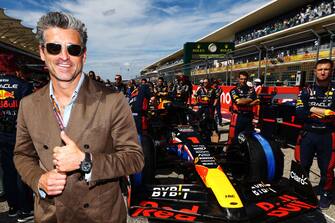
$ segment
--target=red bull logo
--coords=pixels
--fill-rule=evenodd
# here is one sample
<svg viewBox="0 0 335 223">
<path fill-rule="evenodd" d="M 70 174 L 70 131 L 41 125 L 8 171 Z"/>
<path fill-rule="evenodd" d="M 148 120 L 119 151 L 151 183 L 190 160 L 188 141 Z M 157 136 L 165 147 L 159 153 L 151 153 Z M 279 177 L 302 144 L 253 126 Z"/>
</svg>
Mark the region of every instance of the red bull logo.
<svg viewBox="0 0 335 223">
<path fill-rule="evenodd" d="M 14 96 L 14 91 L 10 92 L 5 90 L 0 90 L 0 100 L 4 100 L 8 98 L 14 98 L 12 99 L 16 98 Z"/>
<path fill-rule="evenodd" d="M 306 203 L 293 196 L 285 195 L 284 195 L 277 197 L 281 200 L 280 201 L 271 203 L 269 202 L 260 202 L 255 205 L 257 206 L 265 211 L 266 211 L 268 216 L 281 218 L 287 216 L 292 213 L 296 212 L 300 212 L 304 210 L 312 209 L 316 208 L 316 206 Z"/>
<path fill-rule="evenodd" d="M 189 209 L 183 208 L 179 210 L 169 211 L 174 209 L 173 208 L 168 206 L 164 206 L 160 207 L 158 203 L 154 201 L 142 201 L 140 204 L 141 207 L 137 208 L 131 215 L 133 217 L 137 217 L 141 216 L 146 217 L 151 217 L 169 220 L 175 221 L 175 220 L 179 221 L 188 222 L 193 222 L 196 220 L 198 213 L 199 209 L 199 205 L 194 205 Z"/>
</svg>

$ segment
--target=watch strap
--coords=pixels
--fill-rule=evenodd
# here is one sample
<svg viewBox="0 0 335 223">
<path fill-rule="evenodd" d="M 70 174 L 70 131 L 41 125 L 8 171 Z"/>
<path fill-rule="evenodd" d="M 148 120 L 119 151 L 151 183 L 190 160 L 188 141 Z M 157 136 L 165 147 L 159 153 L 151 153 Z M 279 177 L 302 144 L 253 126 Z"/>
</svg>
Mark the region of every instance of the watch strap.
<svg viewBox="0 0 335 223">
<path fill-rule="evenodd" d="M 84 161 L 89 162 L 91 162 L 91 154 L 89 152 L 85 152 L 85 156 Z"/>
</svg>

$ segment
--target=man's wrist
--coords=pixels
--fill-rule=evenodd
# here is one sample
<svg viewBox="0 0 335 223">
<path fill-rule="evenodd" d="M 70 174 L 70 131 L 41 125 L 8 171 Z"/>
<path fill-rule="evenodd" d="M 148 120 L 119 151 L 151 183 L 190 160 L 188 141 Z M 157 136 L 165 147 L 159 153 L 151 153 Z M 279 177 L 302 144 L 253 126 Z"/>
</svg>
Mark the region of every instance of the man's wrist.
<svg viewBox="0 0 335 223">
<path fill-rule="evenodd" d="M 37 183 L 37 187 L 38 189 L 42 188 L 41 185 L 42 187 L 42 183 L 41 183 L 43 180 L 44 174 L 42 174 L 39 179 Z"/>
<path fill-rule="evenodd" d="M 47 197 L 47 193 L 40 187 L 38 187 L 38 193 L 40 198 L 45 199 Z"/>
<path fill-rule="evenodd" d="M 80 162 L 79 163 L 83 162 L 85 158 L 85 152 L 80 151 L 79 154 L 79 160 Z"/>
<path fill-rule="evenodd" d="M 86 173 L 85 174 L 90 172 L 92 167 L 92 157 L 91 153 L 85 152 L 84 154 L 84 158 L 81 162 L 79 168 L 79 169 L 82 173 Z"/>
<path fill-rule="evenodd" d="M 82 163 L 85 159 L 85 152 L 79 151 L 78 158 L 79 166 L 78 164 L 78 169 L 79 171 Z"/>
<path fill-rule="evenodd" d="M 43 188 L 42 185 L 41 181 L 43 180 L 42 178 L 44 177 L 44 173 L 39 179 L 37 185 L 37 189 L 39 197 L 43 199 L 46 198 L 47 194 Z"/>
</svg>

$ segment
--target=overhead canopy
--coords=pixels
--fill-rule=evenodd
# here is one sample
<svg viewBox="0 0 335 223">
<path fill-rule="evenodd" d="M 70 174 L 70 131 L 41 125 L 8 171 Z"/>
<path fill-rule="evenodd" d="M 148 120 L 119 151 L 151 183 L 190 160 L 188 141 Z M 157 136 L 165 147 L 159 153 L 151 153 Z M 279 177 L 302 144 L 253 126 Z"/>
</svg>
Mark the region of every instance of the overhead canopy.
<svg viewBox="0 0 335 223">
<path fill-rule="evenodd" d="M 6 46 L 10 46 L 20 51 L 22 50 L 24 54 L 28 54 L 33 57 L 38 57 L 39 53 L 38 52 L 38 42 L 31 28 L 26 27 L 21 24 L 21 20 L 9 17 L 5 13 L 3 8 L 0 8 L 0 43 L 3 47 Z"/>
<path fill-rule="evenodd" d="M 296 1 L 288 0 L 273 0 L 255 10 L 222 27 L 196 41 L 197 42 L 223 42 L 234 41 L 235 34 L 243 30 L 251 27 L 260 23 L 273 19 L 286 13 L 290 11 L 301 7 L 309 3 L 313 3 L 313 0 Z M 160 59 L 152 64 L 144 68 L 144 70 L 148 70 L 155 69 L 165 63 L 169 61 L 174 60 L 183 56 L 183 49 L 181 49 L 165 57 Z M 248 43 L 243 43 L 236 46 L 237 49 L 244 45 L 248 45 L 251 41 L 246 42 Z M 286 33 L 286 30 L 282 31 Z"/>
</svg>

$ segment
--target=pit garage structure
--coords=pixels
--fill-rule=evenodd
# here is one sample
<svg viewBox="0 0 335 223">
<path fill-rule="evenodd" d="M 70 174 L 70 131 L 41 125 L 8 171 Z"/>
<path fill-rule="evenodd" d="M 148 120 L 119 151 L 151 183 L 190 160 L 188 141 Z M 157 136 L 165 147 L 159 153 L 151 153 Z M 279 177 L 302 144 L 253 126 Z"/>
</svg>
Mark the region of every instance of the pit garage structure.
<svg viewBox="0 0 335 223">
<path fill-rule="evenodd" d="M 44 66 L 44 62 L 40 59 L 39 55 L 38 46 L 38 42 L 36 38 L 32 28 L 27 27 L 21 24 L 21 20 L 8 16 L 3 8 L 0 8 L 0 73 L 13 73 L 18 72 L 25 78 L 30 80 L 35 79 L 45 79 L 47 76 L 47 72 Z"/>
</svg>

